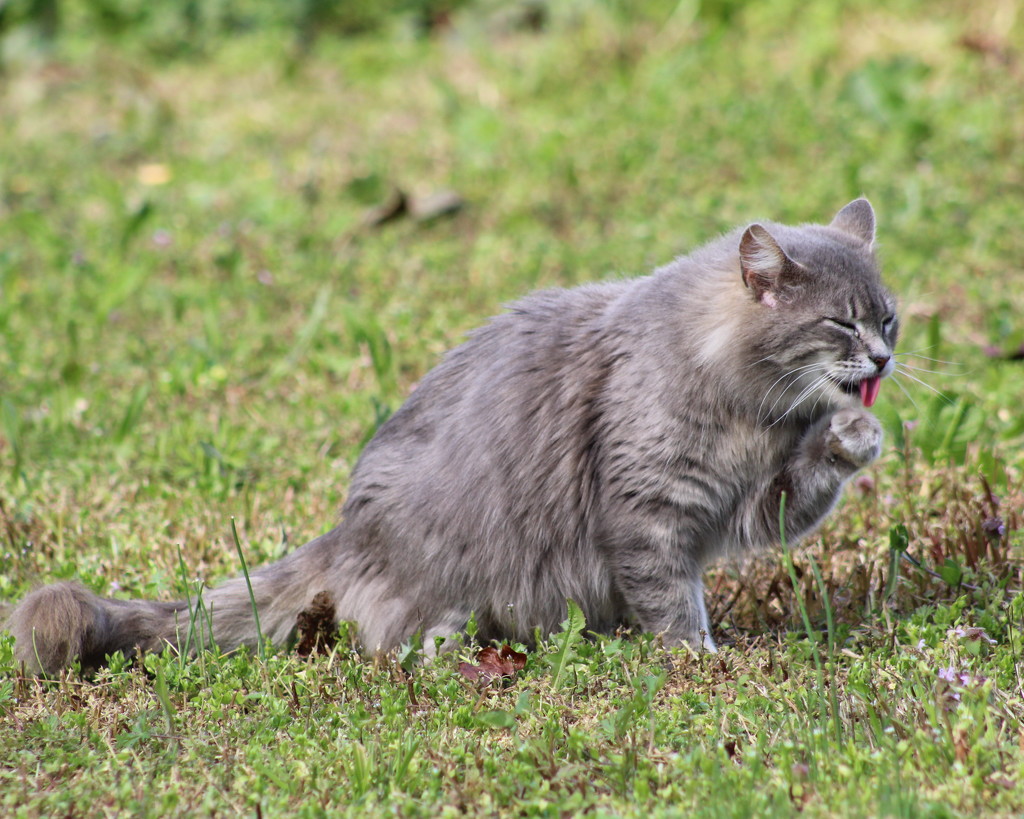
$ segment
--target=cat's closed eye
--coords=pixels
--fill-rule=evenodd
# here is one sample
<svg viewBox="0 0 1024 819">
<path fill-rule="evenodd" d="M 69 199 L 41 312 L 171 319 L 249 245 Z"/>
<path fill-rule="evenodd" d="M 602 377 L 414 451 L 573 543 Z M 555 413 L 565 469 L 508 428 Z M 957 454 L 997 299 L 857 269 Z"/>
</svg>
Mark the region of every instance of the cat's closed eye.
<svg viewBox="0 0 1024 819">
<path fill-rule="evenodd" d="M 837 328 L 839 328 L 846 332 L 851 334 L 860 339 L 861 334 L 859 328 L 853 323 L 851 321 L 829 317 L 824 320 Z"/>
</svg>

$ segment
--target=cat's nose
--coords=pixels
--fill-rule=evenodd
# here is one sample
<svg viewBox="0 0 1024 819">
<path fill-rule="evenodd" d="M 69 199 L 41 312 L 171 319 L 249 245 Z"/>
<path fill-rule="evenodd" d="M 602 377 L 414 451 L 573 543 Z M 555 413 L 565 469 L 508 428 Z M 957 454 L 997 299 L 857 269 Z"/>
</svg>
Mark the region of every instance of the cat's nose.
<svg viewBox="0 0 1024 819">
<path fill-rule="evenodd" d="M 879 372 L 882 372 L 890 360 L 891 356 L 887 354 L 875 355 L 870 356 L 870 360 L 875 364 Z"/>
</svg>

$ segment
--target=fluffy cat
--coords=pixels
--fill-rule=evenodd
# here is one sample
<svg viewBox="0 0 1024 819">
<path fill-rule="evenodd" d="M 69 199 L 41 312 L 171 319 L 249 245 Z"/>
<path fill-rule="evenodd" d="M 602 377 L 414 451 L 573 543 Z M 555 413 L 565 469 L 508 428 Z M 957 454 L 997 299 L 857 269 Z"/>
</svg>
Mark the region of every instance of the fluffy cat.
<svg viewBox="0 0 1024 819">
<path fill-rule="evenodd" d="M 736 230 L 642 278 L 535 293 L 516 303 L 451 351 L 377 433 L 359 458 L 338 526 L 250 577 L 264 635 L 278 644 L 290 638 L 299 614 L 321 590 L 330 593 L 339 619 L 355 621 L 365 651 L 389 650 L 420 630 L 427 646 L 462 629 L 474 612 L 481 638 L 529 640 L 537 626 L 546 634 L 564 617 L 567 597 L 579 602 L 592 629 L 608 630 L 627 620 L 676 642 L 714 649 L 703 598 L 702 568 L 716 558 L 777 543 L 780 494 L 787 492 L 785 532 L 791 542 L 808 533 L 831 511 L 850 476 L 880 453 L 882 428 L 870 412 L 883 378 L 891 373 L 898 329 L 894 299 L 882 285 L 873 249 L 876 217 L 869 202 L 860 198 L 841 209 L 829 225 L 755 224 Z M 30 593 L 10 617 L 18 657 L 36 671 L 55 672 L 77 658 L 86 666 L 101 664 L 108 653 L 158 649 L 183 642 L 190 618 L 186 603 L 103 599 L 72 583 L 58 583 Z M 227 648 L 257 641 L 248 588 L 240 577 L 204 592 L 213 632 L 199 636 Z"/>
</svg>

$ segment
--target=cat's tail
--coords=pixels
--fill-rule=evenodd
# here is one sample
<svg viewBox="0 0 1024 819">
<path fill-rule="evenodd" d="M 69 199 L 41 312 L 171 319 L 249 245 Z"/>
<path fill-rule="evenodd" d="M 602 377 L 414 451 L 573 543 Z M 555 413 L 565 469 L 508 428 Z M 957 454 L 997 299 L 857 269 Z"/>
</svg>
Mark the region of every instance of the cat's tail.
<svg viewBox="0 0 1024 819">
<path fill-rule="evenodd" d="M 139 648 L 146 650 L 154 649 L 158 642 L 155 636 L 166 631 L 168 624 L 174 623 L 178 613 L 187 609 L 184 603 L 165 603 L 150 601 L 125 601 L 101 598 L 74 582 L 63 582 L 43 587 L 28 595 L 14 611 L 6 626 L 15 638 L 15 657 L 34 673 L 55 674 L 77 659 L 86 667 L 97 667 L 106 656 L 120 650 L 129 655 Z"/>
<path fill-rule="evenodd" d="M 235 578 L 188 601 L 166 602 L 101 598 L 74 582 L 55 583 L 32 592 L 15 608 L 5 626 L 15 637 L 15 657 L 34 673 L 56 674 L 77 659 L 86 669 L 103 665 L 106 656 L 119 650 L 129 657 L 141 651 L 162 651 L 167 645 L 191 651 L 214 642 L 224 651 L 242 645 L 256 646 L 261 636 L 272 643 L 285 643 L 294 631 L 297 616 L 324 587 L 331 532 L 314 540 L 277 562 L 252 573 L 248 584 L 244 578 Z M 252 608 L 255 599 L 259 628 Z"/>
</svg>

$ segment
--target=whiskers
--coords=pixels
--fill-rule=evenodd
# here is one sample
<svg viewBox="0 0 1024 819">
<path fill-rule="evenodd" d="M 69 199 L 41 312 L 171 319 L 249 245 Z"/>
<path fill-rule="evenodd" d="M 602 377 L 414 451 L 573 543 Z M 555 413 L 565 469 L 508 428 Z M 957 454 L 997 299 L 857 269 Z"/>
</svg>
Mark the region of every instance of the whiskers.
<svg viewBox="0 0 1024 819">
<path fill-rule="evenodd" d="M 762 435 L 789 416 L 808 398 L 816 392 L 820 392 L 814 404 L 815 409 L 822 396 L 820 391 L 823 386 L 830 385 L 836 388 L 829 372 L 829 365 L 825 362 L 817 361 L 787 371 L 773 382 L 765 392 L 757 412 L 758 423 L 763 424 L 771 418 L 779 404 L 800 379 L 813 376 L 812 380 L 804 386 L 785 411 L 761 431 Z M 764 407 L 778 387 L 778 395 L 767 409 Z"/>
<path fill-rule="evenodd" d="M 958 367 L 962 365 L 958 362 L 931 358 L 920 354 L 920 350 L 931 350 L 930 346 L 907 351 L 902 351 L 894 353 L 894 358 L 907 357 L 909 356 L 936 364 Z M 965 371 L 957 374 L 967 374 Z"/>
<path fill-rule="evenodd" d="M 857 398 L 857 384 L 868 377 L 862 365 L 854 360 L 828 361 L 827 357 L 783 371 L 766 389 L 758 407 L 756 415 L 761 436 L 798 412 L 812 417 L 823 402 L 828 405 L 843 392 L 849 401 Z M 915 389 L 906 382 L 912 382 L 935 394 L 944 403 L 953 404 L 954 400 L 926 380 L 932 375 L 965 375 L 965 370 L 950 372 L 947 367 L 958 368 L 957 363 L 925 357 L 916 351 L 900 352 L 893 355 L 894 365 L 890 379 L 920 413 L 921 408 L 912 393 Z M 763 364 L 764 359 L 748 366 Z"/>
<path fill-rule="evenodd" d="M 892 377 L 893 381 L 912 403 L 916 409 L 920 408 L 912 395 L 896 376 L 901 376 L 922 386 L 933 393 L 948 404 L 953 404 L 953 399 L 923 379 L 917 374 L 939 374 L 949 376 L 959 376 L 966 375 L 968 371 L 951 372 L 940 369 L 932 369 L 914 365 L 905 360 L 901 360 L 909 357 L 934 364 L 955 367 L 960 367 L 959 363 L 930 358 L 920 355 L 917 350 L 897 353 L 893 355 L 895 366 Z"/>
</svg>

